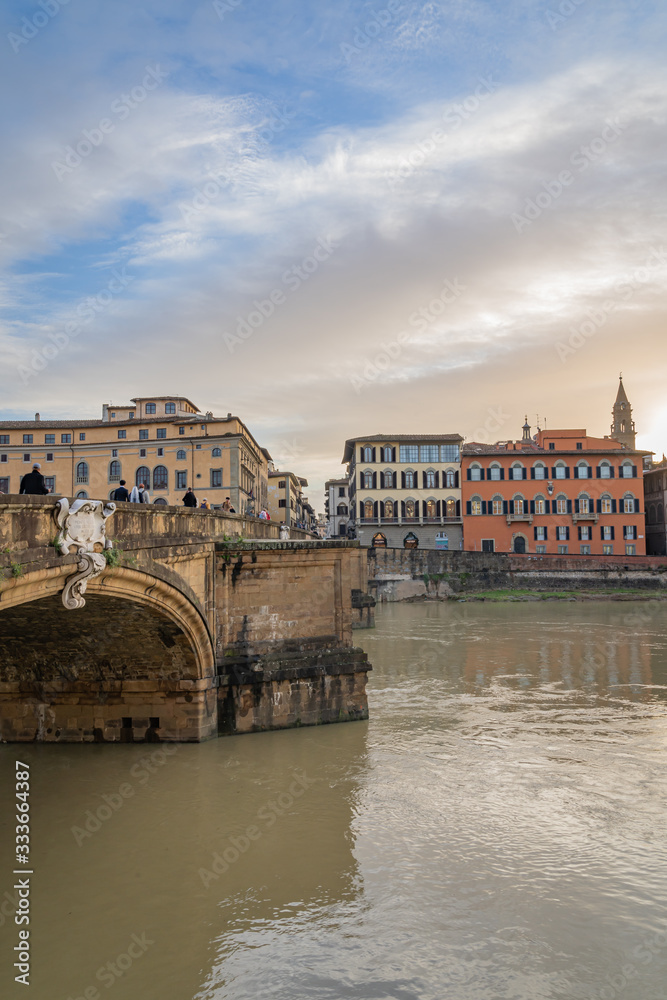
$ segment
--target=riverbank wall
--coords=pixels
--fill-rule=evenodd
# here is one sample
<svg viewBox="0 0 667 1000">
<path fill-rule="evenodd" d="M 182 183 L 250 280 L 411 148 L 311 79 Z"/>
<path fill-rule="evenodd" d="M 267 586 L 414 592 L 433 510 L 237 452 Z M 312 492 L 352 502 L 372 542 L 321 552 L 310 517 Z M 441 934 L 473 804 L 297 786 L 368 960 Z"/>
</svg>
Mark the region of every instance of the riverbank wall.
<svg viewBox="0 0 667 1000">
<path fill-rule="evenodd" d="M 369 591 L 378 603 L 399 601 L 421 597 L 447 597 L 462 593 L 497 590 L 572 591 L 612 591 L 622 589 L 642 591 L 663 591 L 667 596 L 667 557 L 647 556 L 632 557 L 549 556 L 393 548 L 372 549 L 368 550 Z"/>
</svg>

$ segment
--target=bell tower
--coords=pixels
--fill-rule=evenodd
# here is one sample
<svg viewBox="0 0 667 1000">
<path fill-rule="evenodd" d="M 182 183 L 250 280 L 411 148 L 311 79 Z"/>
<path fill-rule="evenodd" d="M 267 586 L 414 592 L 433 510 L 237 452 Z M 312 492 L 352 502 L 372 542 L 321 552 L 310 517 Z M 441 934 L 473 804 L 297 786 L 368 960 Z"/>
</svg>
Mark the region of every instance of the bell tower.
<svg viewBox="0 0 667 1000">
<path fill-rule="evenodd" d="M 623 384 L 621 372 L 619 379 L 619 385 L 616 399 L 612 411 L 613 420 L 610 437 L 616 440 L 624 447 L 630 450 L 635 450 L 636 445 L 635 441 L 636 437 L 635 424 L 632 418 L 632 408 L 628 400 Z"/>
</svg>

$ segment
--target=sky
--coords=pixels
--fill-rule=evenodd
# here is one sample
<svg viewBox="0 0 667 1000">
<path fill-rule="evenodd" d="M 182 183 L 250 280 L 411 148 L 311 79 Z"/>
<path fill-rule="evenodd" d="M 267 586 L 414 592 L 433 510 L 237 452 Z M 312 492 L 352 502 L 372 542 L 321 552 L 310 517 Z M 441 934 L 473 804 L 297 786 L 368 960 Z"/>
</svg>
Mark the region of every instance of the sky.
<svg viewBox="0 0 667 1000">
<path fill-rule="evenodd" d="M 345 439 L 379 433 L 461 433 L 467 440 L 490 441 L 519 437 L 526 413 L 532 426 L 586 427 L 593 436 L 608 434 L 620 370 L 634 411 L 640 448 L 667 451 L 667 401 L 664 394 L 667 287 L 666 5 L 659 0 L 375 0 L 207 0 L 117 0 L 113 3 L 5 0 L 0 13 L 0 76 L 4 98 L 0 218 L 0 419 L 99 417 L 103 401 L 119 404 L 137 395 L 181 394 L 207 412 L 239 415 L 278 465 L 309 479 L 309 499 L 321 511 L 324 479 L 339 476 Z"/>
</svg>

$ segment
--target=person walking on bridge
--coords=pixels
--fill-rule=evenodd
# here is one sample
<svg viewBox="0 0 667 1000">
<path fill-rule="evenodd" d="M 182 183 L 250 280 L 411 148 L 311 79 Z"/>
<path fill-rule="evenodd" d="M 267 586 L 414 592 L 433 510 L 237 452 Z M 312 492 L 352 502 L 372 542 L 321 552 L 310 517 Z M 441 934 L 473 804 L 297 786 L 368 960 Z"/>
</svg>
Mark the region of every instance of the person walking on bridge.
<svg viewBox="0 0 667 1000">
<path fill-rule="evenodd" d="M 184 506 L 192 508 L 197 508 L 197 499 L 191 486 L 189 486 L 183 498 L 183 502 Z"/>
<path fill-rule="evenodd" d="M 40 471 L 41 467 L 40 463 L 34 463 L 33 467 L 31 472 L 24 475 L 21 480 L 20 487 L 20 494 L 29 494 L 46 495 L 51 491 L 46 487 L 44 477 Z"/>
</svg>

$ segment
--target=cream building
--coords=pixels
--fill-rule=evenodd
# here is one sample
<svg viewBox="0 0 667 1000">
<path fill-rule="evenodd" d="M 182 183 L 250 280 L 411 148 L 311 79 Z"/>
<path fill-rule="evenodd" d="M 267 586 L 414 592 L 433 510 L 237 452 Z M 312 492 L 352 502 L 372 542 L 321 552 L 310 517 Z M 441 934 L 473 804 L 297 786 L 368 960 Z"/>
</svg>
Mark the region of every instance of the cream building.
<svg viewBox="0 0 667 1000">
<path fill-rule="evenodd" d="M 363 546 L 411 547 L 448 549 L 461 549 L 463 539 L 460 480 L 462 436 L 455 434 L 433 435 L 377 435 L 346 440 L 343 462 L 348 466 L 350 514 L 360 541 Z"/>
<path fill-rule="evenodd" d="M 305 525 L 308 531 L 313 529 L 315 521 L 315 513 L 304 494 L 302 489 L 308 485 L 308 481 L 292 472 L 276 470 L 270 463 L 268 475 L 268 512 L 273 520 L 293 526 Z"/>
<path fill-rule="evenodd" d="M 142 481 L 148 487 L 152 503 L 180 505 L 187 486 L 192 486 L 199 501 L 206 497 L 212 505 L 219 506 L 228 495 L 237 513 L 257 513 L 268 501 L 268 471 L 271 455 L 261 447 L 243 422 L 237 416 L 216 417 L 210 412 L 203 414 L 189 399 L 179 396 L 138 397 L 122 405 L 103 404 L 101 419 L 79 420 L 47 420 L 36 414 L 33 421 L 0 421 L 0 491 L 19 494 L 21 477 L 38 461 L 50 492 L 71 497 L 109 498 L 124 478 L 129 489 Z"/>
<path fill-rule="evenodd" d="M 350 518 L 349 484 L 346 478 L 328 480 L 325 484 L 325 511 L 327 519 L 327 538 L 347 537 L 347 528 Z"/>
</svg>

